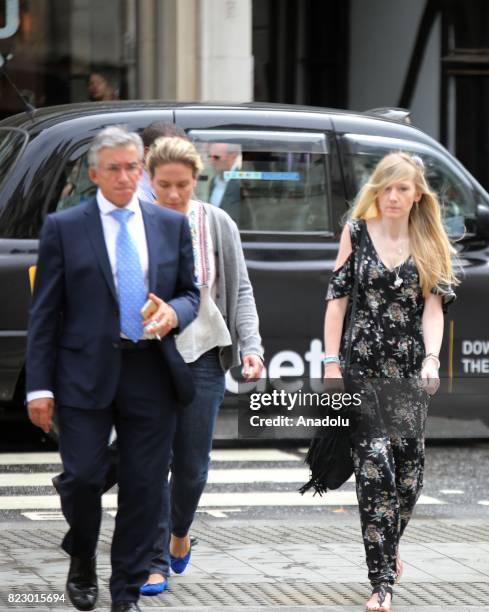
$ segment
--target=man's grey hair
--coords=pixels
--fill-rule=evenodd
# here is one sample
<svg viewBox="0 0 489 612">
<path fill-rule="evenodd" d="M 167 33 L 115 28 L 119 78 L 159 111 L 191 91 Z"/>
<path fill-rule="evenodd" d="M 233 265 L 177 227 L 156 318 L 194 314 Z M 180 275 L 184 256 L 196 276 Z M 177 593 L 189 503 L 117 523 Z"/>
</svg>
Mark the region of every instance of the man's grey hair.
<svg viewBox="0 0 489 612">
<path fill-rule="evenodd" d="M 89 166 L 98 167 L 99 157 L 100 149 L 107 148 L 111 149 L 123 146 L 134 146 L 138 153 L 139 159 L 143 161 L 144 149 L 142 139 L 137 133 L 129 131 L 125 126 L 109 126 L 98 133 L 93 140 L 88 152 L 88 160 Z"/>
<path fill-rule="evenodd" d="M 227 152 L 230 153 L 238 155 L 241 154 L 241 146 L 240 144 L 232 143 L 227 143 Z"/>
</svg>

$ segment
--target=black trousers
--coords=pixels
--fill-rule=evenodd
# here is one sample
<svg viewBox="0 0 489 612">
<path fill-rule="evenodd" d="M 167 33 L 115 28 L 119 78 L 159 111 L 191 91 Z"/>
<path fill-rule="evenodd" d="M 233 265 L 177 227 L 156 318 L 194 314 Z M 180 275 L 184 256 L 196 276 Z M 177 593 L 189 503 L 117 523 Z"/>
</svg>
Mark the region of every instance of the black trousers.
<svg viewBox="0 0 489 612">
<path fill-rule="evenodd" d="M 396 558 L 400 539 L 411 517 L 423 485 L 425 452 L 424 439 L 397 437 L 378 437 L 363 440 L 355 439 L 353 446 L 353 455 L 356 486 L 369 580 L 373 586 L 385 583 L 394 584 L 396 577 Z"/>
<path fill-rule="evenodd" d="M 96 553 L 102 513 L 101 498 L 109 467 L 108 441 L 112 427 L 116 428 L 119 457 L 118 476 L 119 487 L 118 506 L 111 552 L 112 573 L 110 587 L 113 602 L 138 601 L 139 587 L 146 581 L 154 537 L 161 511 L 162 495 L 161 476 L 168 468 L 175 427 L 177 404 L 169 373 L 156 346 L 142 350 L 122 350 L 122 367 L 118 390 L 112 405 L 102 410 L 90 410 L 65 406 L 58 407 L 59 441 L 64 470 L 60 484 L 61 507 L 70 528 L 61 545 L 70 555 L 82 558 L 92 558 Z"/>
</svg>

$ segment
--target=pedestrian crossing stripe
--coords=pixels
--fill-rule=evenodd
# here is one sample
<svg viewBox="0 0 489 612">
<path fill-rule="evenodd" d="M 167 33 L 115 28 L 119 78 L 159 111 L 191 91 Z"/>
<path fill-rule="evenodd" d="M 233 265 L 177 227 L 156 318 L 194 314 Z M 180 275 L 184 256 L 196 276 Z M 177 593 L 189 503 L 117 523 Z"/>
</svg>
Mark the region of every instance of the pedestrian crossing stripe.
<svg viewBox="0 0 489 612">
<path fill-rule="evenodd" d="M 239 461 L 248 462 L 298 462 L 303 463 L 303 457 L 300 450 L 288 452 L 276 449 L 214 449 L 211 453 L 212 462 L 235 462 Z M 57 464 L 61 465 L 61 461 L 59 453 L 55 452 L 47 452 L 45 453 L 0 453 L 0 465 L 38 465 Z"/>
<path fill-rule="evenodd" d="M 34 521 L 65 521 L 64 517 L 61 511 L 32 511 L 21 513 L 24 517 Z M 205 509 L 197 508 L 197 514 L 206 514 L 215 518 L 228 518 L 228 514 L 241 512 L 241 508 Z M 109 510 L 105 513 L 114 518 L 117 514 L 117 510 Z"/>
<path fill-rule="evenodd" d="M 350 506 L 357 505 L 356 493 L 352 491 L 331 491 L 322 497 L 310 495 L 301 495 L 296 491 L 278 492 L 261 492 L 203 493 L 199 506 L 216 508 L 223 507 L 261 507 L 284 506 L 296 507 L 305 506 Z M 60 508 L 60 498 L 56 495 L 27 495 L 23 496 L 6 496 L 0 497 L 0 510 L 56 510 Z M 117 495 L 109 493 L 102 497 L 102 506 L 106 509 L 113 509 L 117 507 Z M 430 496 L 421 495 L 417 505 L 442 505 L 447 503 Z"/>
<path fill-rule="evenodd" d="M 198 511 L 217 518 L 226 518 L 229 513 L 240 512 L 246 508 L 259 507 L 265 508 L 296 507 L 330 507 L 334 513 L 357 505 L 356 495 L 352 486 L 348 484 L 337 491 L 330 491 L 324 497 L 313 496 L 311 492 L 302 497 L 297 490 L 309 477 L 309 471 L 303 462 L 305 449 L 288 452 L 277 449 L 217 449 L 212 452 L 212 463 L 208 481 L 210 485 L 269 484 L 288 484 L 289 491 L 259 490 L 255 491 L 215 492 L 210 489 L 203 494 Z M 33 472 L 0 472 L 0 491 L 26 487 L 49 488 L 50 495 L 0 495 L 0 511 L 18 510 L 26 518 L 32 520 L 64 520 L 60 508 L 60 501 L 53 488 L 51 478 L 61 470 L 59 453 L 0 453 L 0 465 L 9 466 L 48 466 L 51 471 Z M 109 492 L 101 498 L 105 513 L 115 517 L 117 505 L 117 496 L 115 492 Z M 421 505 L 445 505 L 446 501 L 422 494 L 418 502 Z M 225 467 L 224 462 L 228 464 L 244 463 L 243 468 Z M 252 462 L 263 462 L 269 465 L 255 467 Z M 454 493 L 456 490 L 444 490 L 440 493 Z M 480 505 L 489 505 L 488 501 L 482 500 Z M 348 482 L 354 483 L 353 475 Z M 282 463 L 279 468 L 273 464 Z"/>
<path fill-rule="evenodd" d="M 209 473 L 208 484 L 240 484 L 263 483 L 279 483 L 302 484 L 309 480 L 309 472 L 308 468 L 263 468 L 259 469 L 211 469 Z M 16 487 L 48 487 L 52 486 L 52 479 L 56 472 L 50 473 L 28 473 L 11 472 L 7 473 L 0 473 L 0 488 L 5 487 L 11 488 Z M 349 478 L 349 482 L 354 482 L 354 477 Z"/>
</svg>

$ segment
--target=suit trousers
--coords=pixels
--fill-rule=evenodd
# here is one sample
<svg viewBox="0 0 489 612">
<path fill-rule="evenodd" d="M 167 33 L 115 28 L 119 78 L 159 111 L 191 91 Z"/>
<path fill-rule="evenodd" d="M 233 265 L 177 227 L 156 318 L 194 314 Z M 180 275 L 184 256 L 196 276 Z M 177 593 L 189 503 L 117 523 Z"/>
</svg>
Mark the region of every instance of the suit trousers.
<svg viewBox="0 0 489 612">
<path fill-rule="evenodd" d="M 61 545 L 70 555 L 82 558 L 92 558 L 96 553 L 102 514 L 101 498 L 109 464 L 108 443 L 112 426 L 116 427 L 119 453 L 119 479 L 118 506 L 111 552 L 112 573 L 110 583 L 112 602 L 138 601 L 140 586 L 146 581 L 156 527 L 160 518 L 162 501 L 161 476 L 168 468 L 175 427 L 177 403 L 169 371 L 157 346 L 153 345 L 144 349 L 125 349 L 121 351 L 121 372 L 117 391 L 113 403 L 105 409 L 90 410 L 58 405 L 59 441 L 64 470 L 60 484 L 61 507 L 70 528 Z"/>
</svg>

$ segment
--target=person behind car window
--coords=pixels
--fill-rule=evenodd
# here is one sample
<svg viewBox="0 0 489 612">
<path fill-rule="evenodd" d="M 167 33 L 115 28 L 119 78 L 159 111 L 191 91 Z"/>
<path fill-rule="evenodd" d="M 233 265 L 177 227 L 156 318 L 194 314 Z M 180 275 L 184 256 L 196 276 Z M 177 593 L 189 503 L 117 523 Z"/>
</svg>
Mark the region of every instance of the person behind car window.
<svg viewBox="0 0 489 612">
<path fill-rule="evenodd" d="M 103 129 L 92 141 L 88 156 L 90 179 L 98 186 L 97 195 L 84 204 L 48 216 L 43 225 L 28 331 L 26 370 L 27 408 L 31 421 L 48 433 L 56 406 L 60 450 L 64 471 L 58 482 L 62 510 L 70 527 L 61 546 L 71 557 L 67 583 L 68 598 L 78 610 L 93 610 L 97 600 L 96 550 L 102 515 L 101 497 L 107 466 L 109 436 L 113 425 L 117 430 L 119 454 L 118 508 L 112 545 L 111 612 L 138 611 L 139 588 L 146 577 L 145 567 L 152 545 L 152 532 L 161 517 L 160 495 L 154 494 L 154 484 L 169 462 L 178 405 L 193 400 L 191 373 L 175 348 L 175 334 L 183 330 L 197 315 L 200 295 L 194 284 L 191 238 L 187 218 L 138 200 L 135 191 L 142 167 L 143 145 L 138 135 L 116 125 Z M 158 307 L 144 322 L 140 311 L 149 296 Z M 146 338 L 148 328 L 163 341 Z"/>
<path fill-rule="evenodd" d="M 392 586 L 402 573 L 399 543 L 422 489 L 424 464 L 424 431 L 427 407 L 427 394 L 435 393 L 439 384 L 439 356 L 443 333 L 443 309 L 455 298 L 452 287 L 457 281 L 452 268 L 452 249 L 442 224 L 438 199 L 427 184 L 421 159 L 404 153 L 391 153 L 381 160 L 359 193 L 342 234 L 335 269 L 327 293 L 328 303 L 325 320 L 325 379 L 342 379 L 349 339 L 347 333 L 342 337 L 343 321 L 357 279 L 357 307 L 352 327 L 349 375 L 363 392 L 361 408 L 351 411 L 350 433 L 362 530 L 369 576 L 373 589 L 366 610 L 390 610 Z"/>
<path fill-rule="evenodd" d="M 88 99 L 91 101 L 109 101 L 119 99 L 119 79 L 115 72 L 107 67 L 102 69 L 94 69 L 89 75 L 87 82 L 87 89 Z"/>
<path fill-rule="evenodd" d="M 178 137 L 187 140 L 187 136 L 183 128 L 175 124 L 166 122 L 157 121 L 150 124 L 142 131 L 141 136 L 144 145 L 145 159 L 150 147 L 158 138 L 167 136 L 170 137 Z M 145 166 L 138 184 L 137 195 L 141 200 L 153 203 L 157 199 L 152 187 L 150 178 Z"/>
<path fill-rule="evenodd" d="M 155 536 L 155 545 L 147 583 L 140 589 L 145 596 L 160 593 L 166 588 L 170 565 L 175 573 L 183 572 L 189 561 L 191 553 L 189 532 L 199 501 L 207 480 L 213 431 L 218 411 L 225 393 L 225 371 L 240 363 L 240 352 L 243 365 L 243 374 L 246 379 L 259 379 L 263 368 L 263 351 L 258 326 L 258 317 L 252 288 L 249 280 L 238 229 L 227 213 L 216 207 L 192 199 L 192 193 L 203 165 L 195 146 L 190 142 L 177 137 L 158 139 L 150 149 L 146 161 L 158 205 L 187 215 L 192 233 L 196 283 L 200 291 L 201 303 L 198 317 L 193 325 L 179 335 L 176 346 L 191 369 L 196 389 L 195 400 L 178 411 L 176 432 L 174 441 L 170 484 L 166 473 L 161 473 L 161 485 L 164 491 L 164 502 L 161 520 Z M 165 508 L 169 503 L 171 508 L 169 524 Z"/>
<path fill-rule="evenodd" d="M 209 162 L 215 173 L 210 182 L 209 187 L 209 203 L 222 208 L 237 222 L 239 218 L 239 206 L 241 197 L 240 190 L 240 179 L 230 178 L 225 175 L 226 172 L 239 171 L 241 168 L 241 145 L 217 142 L 209 144 L 207 155 Z"/>
</svg>

